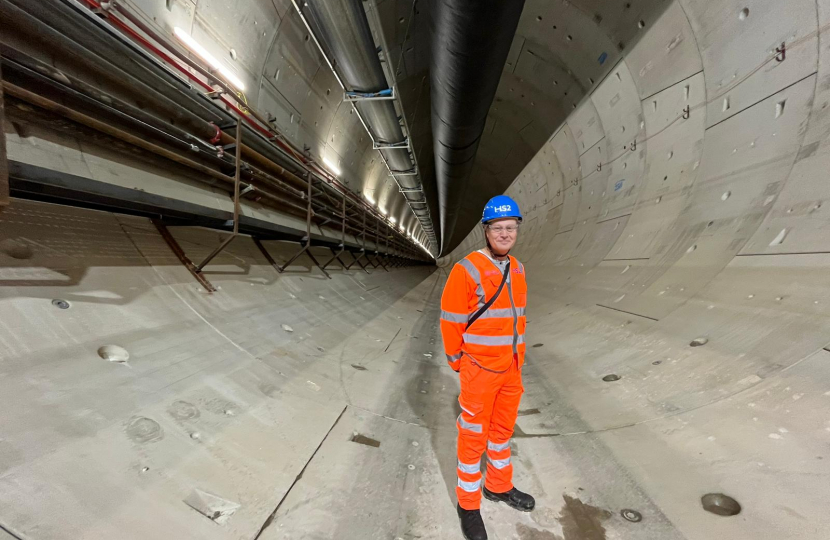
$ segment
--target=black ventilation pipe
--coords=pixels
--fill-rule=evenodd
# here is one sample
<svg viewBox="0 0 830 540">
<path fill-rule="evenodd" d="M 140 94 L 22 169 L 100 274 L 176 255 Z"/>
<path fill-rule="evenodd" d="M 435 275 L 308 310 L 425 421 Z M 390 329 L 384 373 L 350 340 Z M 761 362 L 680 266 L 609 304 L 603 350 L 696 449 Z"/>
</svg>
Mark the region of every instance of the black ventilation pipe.
<svg viewBox="0 0 830 540">
<path fill-rule="evenodd" d="M 524 5 L 524 0 L 431 0 L 432 22 L 431 90 L 433 135 L 441 230 L 442 252 L 448 251 L 460 204 L 466 190 L 478 145 Z"/>
</svg>

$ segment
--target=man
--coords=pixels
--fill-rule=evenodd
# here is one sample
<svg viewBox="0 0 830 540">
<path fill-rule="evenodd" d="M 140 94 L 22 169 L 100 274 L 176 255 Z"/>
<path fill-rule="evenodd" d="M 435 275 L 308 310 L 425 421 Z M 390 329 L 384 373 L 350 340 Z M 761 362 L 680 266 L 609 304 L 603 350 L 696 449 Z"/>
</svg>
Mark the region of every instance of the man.
<svg viewBox="0 0 830 540">
<path fill-rule="evenodd" d="M 483 495 L 490 500 L 505 503 L 518 510 L 531 511 L 536 504 L 533 497 L 518 490 L 512 484 L 512 469 L 509 441 L 512 435 L 523 390 L 521 373 L 525 352 L 524 334 L 526 323 L 525 313 L 527 289 L 523 265 L 508 254 L 515 244 L 522 217 L 515 201 L 506 196 L 496 196 L 484 208 L 482 220 L 486 242 L 485 248 L 470 254 L 454 266 L 443 291 L 442 300 L 441 329 L 447 359 L 453 370 L 460 373 L 461 392 L 458 400 L 462 410 L 457 420 L 458 436 L 457 446 L 458 480 L 456 491 L 458 500 L 457 510 L 466 540 L 487 540 L 487 535 L 479 509 L 482 496 L 480 462 L 485 449 L 488 457 Z"/>
</svg>

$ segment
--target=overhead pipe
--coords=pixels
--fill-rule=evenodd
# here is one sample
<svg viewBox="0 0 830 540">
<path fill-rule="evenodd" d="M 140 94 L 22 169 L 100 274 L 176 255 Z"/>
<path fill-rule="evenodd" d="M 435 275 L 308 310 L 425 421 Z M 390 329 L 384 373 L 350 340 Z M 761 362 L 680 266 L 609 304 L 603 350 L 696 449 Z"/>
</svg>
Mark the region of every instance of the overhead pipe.
<svg viewBox="0 0 830 540">
<path fill-rule="evenodd" d="M 199 172 L 205 177 L 220 181 L 223 185 L 233 182 L 232 178 L 218 171 L 114 126 L 64 105 L 55 102 L 45 97 L 20 87 L 8 81 L 3 81 L 3 86 L 9 96 L 16 98 L 100 132 L 104 134 Z M 306 196 L 282 185 L 279 181 L 255 169 L 251 169 L 247 175 L 266 182 L 265 186 L 287 193 L 289 200 L 277 196 L 260 186 L 256 190 L 256 196 L 263 199 L 264 204 L 292 214 L 305 216 L 307 209 Z M 336 219 L 332 209 L 324 207 L 314 213 L 316 217 L 332 220 Z M 349 230 L 358 231 L 357 227 L 351 226 Z M 294 204 L 290 199 L 298 200 Z M 10 110 L 15 111 L 14 105 Z M 349 220 L 355 222 L 354 217 Z M 31 111 L 28 116 L 32 116 Z"/>
<path fill-rule="evenodd" d="M 379 59 L 364 8 L 359 0 L 306 0 L 301 10 L 295 1 L 295 6 L 306 24 L 338 80 L 346 92 L 357 95 L 365 95 L 377 97 L 390 96 L 390 85 L 385 76 Z M 361 120 L 374 141 L 388 145 L 407 143 L 395 107 L 390 99 L 365 99 L 352 102 Z M 411 205 L 424 202 L 418 175 L 396 175 L 395 173 L 414 173 L 415 163 L 407 147 L 380 149 L 380 153 L 401 191 L 424 230 L 431 231 L 433 226 L 428 207 L 417 208 Z"/>
<path fill-rule="evenodd" d="M 47 40 L 53 45 L 60 42 L 59 50 L 70 50 L 74 53 L 68 58 L 74 61 L 88 61 L 93 54 L 101 65 L 95 66 L 87 63 L 86 68 L 100 68 L 105 64 L 107 69 L 99 69 L 98 73 L 104 75 L 109 81 L 125 90 L 135 92 L 136 85 L 142 89 L 141 94 L 145 100 L 149 99 L 166 111 L 164 113 L 183 121 L 182 113 L 187 119 L 187 123 L 202 137 L 206 139 L 216 136 L 216 127 L 201 118 L 195 112 L 205 110 L 203 105 L 196 104 L 189 95 L 183 102 L 181 97 L 188 93 L 169 93 L 174 88 L 168 83 L 150 88 L 144 84 L 148 70 L 161 73 L 157 67 L 145 62 L 130 61 L 116 64 L 97 53 L 86 48 L 73 39 L 68 39 L 50 26 L 44 26 L 44 19 L 37 20 L 27 11 L 18 11 L 4 2 L 0 2 L 0 9 L 5 5 L 14 11 L 5 14 L 23 21 L 23 27 L 29 27 L 29 31 L 23 31 L 28 36 L 48 36 Z M 243 145 L 243 151 L 264 167 L 272 168 L 276 167 L 288 173 L 290 172 L 273 161 L 272 143 L 289 154 L 304 169 L 312 168 L 317 176 L 329 183 L 336 185 L 341 193 L 347 189 L 308 159 L 300 154 L 285 141 L 279 140 L 276 133 L 262 127 L 253 119 L 243 113 L 223 96 L 222 101 L 234 111 L 242 114 L 247 123 L 262 135 L 268 138 L 271 144 L 266 144 L 264 140 L 250 137 L 248 141 L 256 141 L 258 147 L 269 154 L 268 158 L 250 149 L 247 145 Z M 116 18 L 107 13 L 109 21 L 114 22 L 117 27 L 174 67 L 190 76 L 190 80 L 207 91 L 213 89 L 184 68 L 169 56 L 165 54 Z M 377 219 L 382 219 L 373 208 L 348 191 L 347 196 L 373 215 Z M 65 23 L 76 18 L 77 14 L 70 10 L 63 13 L 63 25 L 66 30 Z M 112 45 L 122 45 L 110 36 L 97 35 L 96 40 L 100 43 L 102 39 L 109 40 Z M 220 142 L 224 144 L 233 144 L 234 138 L 222 132 Z M 62 12 L 68 7 L 64 2 L 52 0 L 54 6 Z M 55 15 L 57 10 L 38 12 L 41 17 L 50 17 Z M 94 0 L 82 0 L 91 7 L 98 8 L 102 5 Z M 118 47 L 107 46 L 100 50 L 106 50 L 108 54 L 115 54 Z M 296 174 L 285 179 L 299 188 Z M 125 70 L 135 68 L 145 72 L 141 77 Z M 231 119 L 225 112 L 215 109 L 225 119 Z M 156 88 L 162 91 L 166 99 L 162 99 Z M 38 24 L 39 30 L 34 32 L 33 24 Z M 14 3 L 23 0 L 10 0 Z M 305 181 L 300 182 L 305 188 Z M 15 24 L 14 28 L 22 28 Z"/>
<path fill-rule="evenodd" d="M 462 200 L 467 190 L 474 160 L 485 124 L 524 5 L 524 0 L 434 0 L 431 4 L 432 27 L 431 82 L 432 122 L 436 180 L 438 191 L 442 252 L 448 252 Z"/>
</svg>

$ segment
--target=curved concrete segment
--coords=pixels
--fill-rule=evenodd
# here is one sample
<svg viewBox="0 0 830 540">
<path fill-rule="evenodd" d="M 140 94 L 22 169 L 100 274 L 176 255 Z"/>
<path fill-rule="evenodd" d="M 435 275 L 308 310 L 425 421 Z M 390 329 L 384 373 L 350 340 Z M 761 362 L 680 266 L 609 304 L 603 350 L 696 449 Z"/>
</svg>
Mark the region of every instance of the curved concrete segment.
<svg viewBox="0 0 830 540">
<path fill-rule="evenodd" d="M 830 219 L 830 65 L 830 5 L 827 0 L 683 1 L 672 3 L 542 147 L 506 193 L 518 199 L 526 216 L 516 254 L 526 267 L 529 284 L 526 390 L 512 443 L 517 485 L 537 496 L 537 510 L 525 515 L 485 502 L 482 510 L 492 538 L 591 540 L 826 539 L 830 522 L 826 512 L 830 397 Z M 217 291 L 210 295 L 191 277 L 148 220 L 16 200 L 0 217 L 0 537 L 42 540 L 73 538 L 186 539 L 461 538 L 454 507 L 457 376 L 445 365 L 438 327 L 440 294 L 448 266 L 482 243 L 477 229 L 437 268 L 334 272 L 330 281 L 309 266 L 277 274 L 250 240 L 240 237 L 205 270 Z M 171 232 L 195 260 L 220 243 L 220 233 L 179 227 Z M 730 518 L 705 511 L 700 498 L 711 493 L 733 497 L 742 510 Z M 296 245 L 267 244 L 278 263 L 289 259 Z"/>
</svg>

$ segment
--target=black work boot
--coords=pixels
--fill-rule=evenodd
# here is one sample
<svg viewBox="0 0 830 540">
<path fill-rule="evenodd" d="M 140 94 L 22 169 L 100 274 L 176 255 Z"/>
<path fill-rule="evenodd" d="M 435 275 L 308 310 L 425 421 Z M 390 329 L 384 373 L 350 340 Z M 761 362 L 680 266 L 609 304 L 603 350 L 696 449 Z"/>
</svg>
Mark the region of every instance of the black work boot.
<svg viewBox="0 0 830 540">
<path fill-rule="evenodd" d="M 525 512 L 529 512 L 533 510 L 535 506 L 535 499 L 530 495 L 522 492 L 515 488 L 515 487 L 504 493 L 495 493 L 484 487 L 483 492 L 484 497 L 495 502 L 504 502 L 513 508 Z"/>
<path fill-rule="evenodd" d="M 460 519 L 462 531 L 466 540 L 487 540 L 487 535 L 483 521 L 479 510 L 465 510 L 458 504 L 457 509 L 458 515 Z"/>
</svg>

